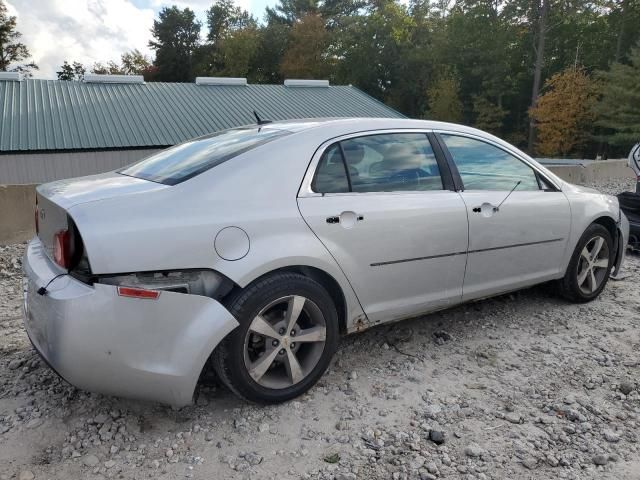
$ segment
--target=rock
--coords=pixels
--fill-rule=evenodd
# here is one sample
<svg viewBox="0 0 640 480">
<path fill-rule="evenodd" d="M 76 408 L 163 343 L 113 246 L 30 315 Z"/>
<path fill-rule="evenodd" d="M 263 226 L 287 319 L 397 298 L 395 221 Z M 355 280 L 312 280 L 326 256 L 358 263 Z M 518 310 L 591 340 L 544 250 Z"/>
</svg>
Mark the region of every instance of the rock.
<svg viewBox="0 0 640 480">
<path fill-rule="evenodd" d="M 168 458 L 170 458 L 174 455 L 174 451 L 170 448 L 165 451 L 165 456 Z"/>
<path fill-rule="evenodd" d="M 435 463 L 434 462 L 430 462 L 426 464 L 426 468 L 428 472 L 432 474 L 436 474 L 438 471 L 438 469 Z"/>
<path fill-rule="evenodd" d="M 625 395 L 629 395 L 635 388 L 635 387 L 633 383 L 629 381 L 624 381 L 620 383 L 619 388 L 620 392 L 624 394 Z"/>
<path fill-rule="evenodd" d="M 530 470 L 534 470 L 537 466 L 538 461 L 537 460 L 537 459 L 531 456 L 527 456 L 527 457 L 523 459 L 521 463 L 525 467 Z"/>
<path fill-rule="evenodd" d="M 109 469 L 114 467 L 116 464 L 117 463 L 113 460 L 109 460 L 104 463 L 105 468 Z"/>
<path fill-rule="evenodd" d="M 357 380 L 358 376 L 356 371 L 352 371 L 349 376 L 350 380 Z"/>
<path fill-rule="evenodd" d="M 430 430 L 429 433 L 429 439 L 433 442 L 438 445 L 445 443 L 446 437 L 445 439 L 446 436 L 444 431 L 436 430 Z"/>
<path fill-rule="evenodd" d="M 515 424 L 519 424 L 522 423 L 522 419 L 521 415 L 516 413 L 510 412 L 511 413 L 507 413 L 504 417 L 504 419 L 511 423 Z"/>
<path fill-rule="evenodd" d="M 244 457 L 247 462 L 251 465 L 254 466 L 259 464 L 263 461 L 263 457 L 257 454 L 258 453 L 251 452 L 253 453 L 247 453 Z"/>
<path fill-rule="evenodd" d="M 606 440 L 607 441 L 611 443 L 615 443 L 620 441 L 621 437 L 619 434 L 611 430 L 605 430 L 603 434 Z"/>
<path fill-rule="evenodd" d="M 206 433 L 205 438 L 206 441 L 211 441 L 215 440 L 216 436 L 215 435 L 212 431 L 210 431 Z"/>
<path fill-rule="evenodd" d="M 42 425 L 43 423 L 43 419 L 41 418 L 33 418 L 27 423 L 26 427 L 30 429 L 36 428 Z"/>
<path fill-rule="evenodd" d="M 475 444 L 474 444 L 467 446 L 464 451 L 465 455 L 474 458 L 480 457 L 485 454 L 485 450 Z"/>
<path fill-rule="evenodd" d="M 597 465 L 606 465 L 608 461 L 608 456 L 603 454 L 598 454 L 593 457 L 593 463 Z"/>
<path fill-rule="evenodd" d="M 11 361 L 8 365 L 9 370 L 15 370 L 19 368 L 24 364 L 25 360 L 23 358 L 19 358 Z"/>
<path fill-rule="evenodd" d="M 355 480 L 358 478 L 357 477 L 354 473 L 348 472 L 344 473 L 339 473 L 335 476 L 335 480 Z"/>
<path fill-rule="evenodd" d="M 88 455 L 83 458 L 83 464 L 88 467 L 94 467 L 98 465 L 99 464 L 99 460 L 97 456 L 90 454 L 92 455 Z"/>
<path fill-rule="evenodd" d="M 21 471 L 18 476 L 18 480 L 33 480 L 35 479 L 35 475 L 29 470 L 23 470 L 25 471 Z"/>
</svg>

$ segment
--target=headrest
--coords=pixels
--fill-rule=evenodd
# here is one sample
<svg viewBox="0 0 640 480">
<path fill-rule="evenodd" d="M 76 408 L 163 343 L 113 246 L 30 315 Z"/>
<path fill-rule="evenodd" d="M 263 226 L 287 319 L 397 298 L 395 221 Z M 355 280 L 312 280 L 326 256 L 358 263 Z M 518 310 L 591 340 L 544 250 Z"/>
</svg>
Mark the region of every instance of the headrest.
<svg viewBox="0 0 640 480">
<path fill-rule="evenodd" d="M 355 165 L 361 162 L 364 157 L 364 148 L 362 145 L 346 142 L 343 145 L 343 150 L 345 155 L 345 159 L 348 165 Z"/>
</svg>

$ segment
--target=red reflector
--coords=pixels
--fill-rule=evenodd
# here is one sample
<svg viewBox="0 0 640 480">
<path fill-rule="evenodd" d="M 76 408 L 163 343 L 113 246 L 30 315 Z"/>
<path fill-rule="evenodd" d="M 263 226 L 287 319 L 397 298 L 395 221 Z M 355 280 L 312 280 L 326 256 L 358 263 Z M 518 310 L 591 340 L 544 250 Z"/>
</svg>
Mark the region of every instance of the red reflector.
<svg viewBox="0 0 640 480">
<path fill-rule="evenodd" d="M 118 295 L 126 297 L 146 299 L 157 299 L 161 293 L 159 291 L 130 287 L 118 287 Z"/>
<path fill-rule="evenodd" d="M 64 268 L 68 268 L 70 257 L 70 236 L 68 230 L 62 230 L 54 235 L 54 261 L 59 265 Z"/>
</svg>

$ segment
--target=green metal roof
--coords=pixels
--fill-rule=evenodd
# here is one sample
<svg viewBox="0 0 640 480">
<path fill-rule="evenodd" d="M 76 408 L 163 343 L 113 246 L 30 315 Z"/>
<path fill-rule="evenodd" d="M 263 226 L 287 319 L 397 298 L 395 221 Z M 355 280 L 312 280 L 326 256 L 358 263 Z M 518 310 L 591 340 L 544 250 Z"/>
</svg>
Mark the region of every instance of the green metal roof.
<svg viewBox="0 0 640 480">
<path fill-rule="evenodd" d="M 110 84 L 68 81 L 26 79 L 22 81 L 0 81 L 0 152 L 152 147 L 173 145 L 194 137 L 215 131 L 254 122 L 253 109 L 263 118 L 273 120 L 326 117 L 403 117 L 398 112 L 351 86 L 309 87 L 287 87 L 283 85 L 209 86 L 184 83 Z"/>
</svg>

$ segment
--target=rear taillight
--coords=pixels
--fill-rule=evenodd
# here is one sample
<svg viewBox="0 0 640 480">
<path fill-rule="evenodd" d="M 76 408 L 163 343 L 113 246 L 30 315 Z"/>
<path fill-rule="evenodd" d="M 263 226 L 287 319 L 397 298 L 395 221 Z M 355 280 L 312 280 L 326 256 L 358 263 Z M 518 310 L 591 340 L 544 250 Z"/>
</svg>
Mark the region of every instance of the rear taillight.
<svg viewBox="0 0 640 480">
<path fill-rule="evenodd" d="M 63 268 L 68 269 L 70 265 L 71 257 L 71 253 L 70 234 L 68 230 L 61 230 L 54 235 L 54 261 Z"/>
<path fill-rule="evenodd" d="M 117 290 L 120 296 L 135 298 L 144 299 L 156 299 L 160 296 L 160 292 L 155 290 L 149 290 L 140 288 L 128 287 L 119 286 Z"/>
</svg>

